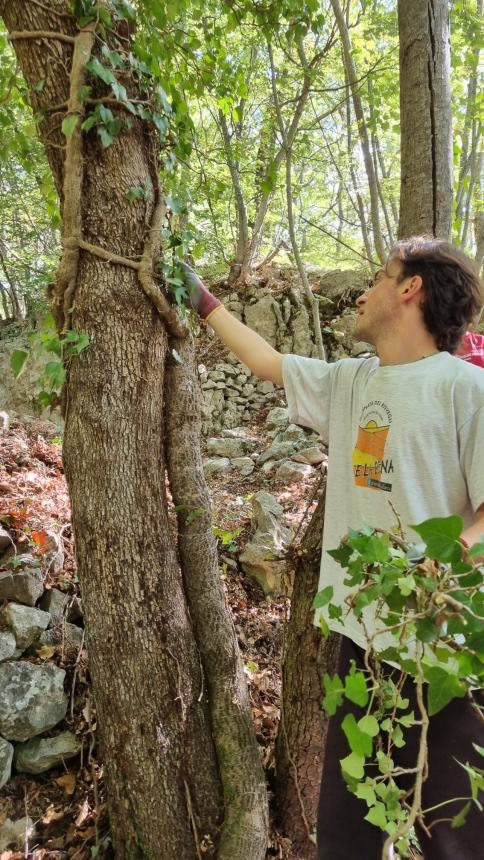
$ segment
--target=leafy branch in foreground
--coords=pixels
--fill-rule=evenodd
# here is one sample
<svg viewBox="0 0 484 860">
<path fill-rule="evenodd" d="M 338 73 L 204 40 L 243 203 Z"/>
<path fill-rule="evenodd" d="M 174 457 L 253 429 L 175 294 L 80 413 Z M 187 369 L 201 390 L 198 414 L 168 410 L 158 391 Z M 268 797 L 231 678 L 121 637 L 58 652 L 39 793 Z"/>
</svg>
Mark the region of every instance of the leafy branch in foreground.
<svg viewBox="0 0 484 860">
<path fill-rule="evenodd" d="M 347 714 L 341 724 L 349 745 L 349 753 L 340 763 L 349 791 L 367 803 L 368 811 L 365 818 L 388 835 L 383 848 L 382 860 L 389 860 L 394 845 L 402 857 L 408 856 L 412 826 L 417 822 L 429 833 L 432 825 L 425 816 L 434 809 L 423 809 L 422 787 L 428 769 L 427 738 L 429 719 L 456 698 L 469 697 L 475 706 L 476 719 L 483 720 L 483 715 L 473 697 L 473 690 L 482 687 L 484 672 L 484 596 L 482 585 L 484 541 L 466 551 L 460 541 L 463 525 L 462 517 L 452 516 L 428 520 L 411 528 L 422 538 L 422 544 L 413 545 L 388 532 L 367 527 L 359 531 L 350 530 L 337 549 L 328 553 L 348 572 L 344 583 L 352 589 L 343 606 L 332 603 L 333 589 L 330 585 L 317 594 L 314 603 L 315 608 L 324 608 L 328 617 L 339 620 L 352 614 L 357 619 L 367 644 L 363 672 L 353 663 L 345 678 L 325 675 L 323 706 L 333 716 L 345 698 L 366 711 L 358 721 L 353 714 Z M 467 772 L 470 784 L 468 797 L 450 798 L 440 805 L 445 816 L 445 806 L 458 800 L 465 803 L 457 814 L 446 818 L 452 827 L 462 826 L 473 803 L 482 811 L 478 795 L 484 787 L 484 769 L 460 761 Z M 407 743 L 407 734 L 414 726 L 419 732 L 418 750 L 414 767 L 404 771 L 413 775 L 410 791 L 400 788 L 398 779 L 404 770 L 395 765 L 393 753 Z M 415 683 L 417 713 L 409 709 L 409 700 L 401 694 L 408 677 Z M 323 633 L 327 632 L 327 622 L 322 620 Z M 474 744 L 477 753 L 482 756 L 484 751 Z"/>
</svg>

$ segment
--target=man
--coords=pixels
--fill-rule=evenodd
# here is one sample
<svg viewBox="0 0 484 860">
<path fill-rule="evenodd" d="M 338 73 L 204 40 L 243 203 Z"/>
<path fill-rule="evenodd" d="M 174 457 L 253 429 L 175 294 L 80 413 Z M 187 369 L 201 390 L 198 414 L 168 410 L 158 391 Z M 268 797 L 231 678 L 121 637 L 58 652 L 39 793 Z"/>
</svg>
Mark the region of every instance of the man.
<svg viewBox="0 0 484 860">
<path fill-rule="evenodd" d="M 483 301 L 483 288 L 472 262 L 447 242 L 416 237 L 396 244 L 384 269 L 378 272 L 371 287 L 357 301 L 356 338 L 374 344 L 377 356 L 366 359 L 345 359 L 332 363 L 279 353 L 227 312 L 187 267 L 186 280 L 192 291 L 192 302 L 225 344 L 258 376 L 285 387 L 291 420 L 317 430 L 329 446 L 328 482 L 320 586 L 333 585 L 333 602 L 342 604 L 347 594 L 341 569 L 327 554 L 349 530 L 367 524 L 392 529 L 397 511 L 405 528 L 429 518 L 459 514 L 464 521 L 463 543 L 473 545 L 484 533 L 484 375 L 480 369 L 455 358 L 453 354 Z M 357 707 L 347 703 L 330 722 L 318 818 L 318 860 L 378 860 L 382 845 L 382 832 L 364 820 L 366 804 L 347 791 L 338 762 L 349 752 L 340 725 L 346 712 Z M 480 763 L 471 742 L 484 746 L 484 731 L 467 700 L 455 700 L 432 719 L 429 734 L 429 775 L 423 790 L 424 808 L 434 807 L 451 797 L 469 796 L 468 777 L 456 761 Z M 473 806 L 463 829 L 451 829 L 447 823 L 436 824 L 429 835 L 418 830 L 426 860 L 476 860 L 476 846 L 483 841 L 477 810 Z M 360 666 L 365 643 L 359 626 L 349 618 L 342 623 L 327 618 L 330 628 L 343 634 L 338 673 L 344 677 L 352 659 Z M 397 764 L 405 769 L 414 766 L 416 741 L 412 737 L 403 749 Z M 450 806 L 433 814 L 435 818 L 452 817 L 459 807 Z M 416 698 L 412 688 L 404 694 Z"/>
</svg>

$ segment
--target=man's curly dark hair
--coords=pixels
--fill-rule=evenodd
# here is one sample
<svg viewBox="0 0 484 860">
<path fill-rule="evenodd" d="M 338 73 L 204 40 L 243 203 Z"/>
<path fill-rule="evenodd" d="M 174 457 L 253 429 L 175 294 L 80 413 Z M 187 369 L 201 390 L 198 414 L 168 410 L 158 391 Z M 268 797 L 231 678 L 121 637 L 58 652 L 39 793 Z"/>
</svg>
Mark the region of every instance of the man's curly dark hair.
<svg viewBox="0 0 484 860">
<path fill-rule="evenodd" d="M 398 241 L 390 251 L 389 260 L 399 260 L 402 265 L 402 271 L 398 278 L 398 282 L 418 274 L 423 280 L 423 293 L 422 308 L 424 321 L 428 330 L 434 337 L 439 350 L 455 353 L 468 327 L 477 317 L 484 302 L 484 287 L 476 267 L 472 260 L 458 248 L 447 241 L 426 236 L 418 236 Z"/>
</svg>

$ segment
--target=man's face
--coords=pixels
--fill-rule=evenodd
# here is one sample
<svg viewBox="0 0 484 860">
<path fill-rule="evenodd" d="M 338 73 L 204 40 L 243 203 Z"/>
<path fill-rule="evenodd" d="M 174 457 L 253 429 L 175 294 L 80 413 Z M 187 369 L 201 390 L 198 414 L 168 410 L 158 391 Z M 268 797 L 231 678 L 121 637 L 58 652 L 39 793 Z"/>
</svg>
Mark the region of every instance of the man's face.
<svg viewBox="0 0 484 860">
<path fill-rule="evenodd" d="M 378 271 L 374 277 L 370 286 L 356 301 L 358 315 L 355 326 L 355 335 L 360 339 L 375 345 L 379 335 L 392 329 L 399 318 L 401 313 L 401 306 L 398 288 L 402 265 L 398 260 L 391 259 L 386 262 L 385 268 Z"/>
</svg>

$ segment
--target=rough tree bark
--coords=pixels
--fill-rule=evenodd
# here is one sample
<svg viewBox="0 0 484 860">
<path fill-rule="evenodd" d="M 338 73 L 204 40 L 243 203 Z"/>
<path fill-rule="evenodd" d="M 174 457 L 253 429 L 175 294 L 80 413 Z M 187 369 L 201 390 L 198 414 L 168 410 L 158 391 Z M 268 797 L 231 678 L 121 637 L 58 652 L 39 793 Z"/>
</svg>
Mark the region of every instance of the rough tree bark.
<svg viewBox="0 0 484 860">
<path fill-rule="evenodd" d="M 449 19 L 448 0 L 398 0 L 398 18 L 400 45 L 401 174 L 400 215 L 398 231 L 399 238 L 425 233 L 450 239 L 452 223 L 452 162 Z"/>
<path fill-rule="evenodd" d="M 169 351 L 168 332 L 181 337 L 181 326 L 152 275 L 153 263 L 159 253 L 162 197 L 158 184 L 158 139 L 152 125 L 136 118 L 109 147 L 103 150 L 95 128 L 85 135 L 77 124 L 67 143 L 59 128 L 65 115 L 82 117 L 86 106 L 79 98 L 90 54 L 99 56 L 102 42 L 91 23 L 80 32 L 65 0 L 37 3 L 0 0 L 0 8 L 30 92 L 34 111 L 40 112 L 39 130 L 61 200 L 63 220 L 63 252 L 54 294 L 54 310 L 59 327 L 88 332 L 90 345 L 71 365 L 66 393 L 64 460 L 71 499 L 77 561 L 85 611 L 90 666 L 106 766 L 106 779 L 115 853 L 118 860 L 194 860 L 202 856 L 228 860 L 262 860 L 265 854 L 267 817 L 263 778 L 248 711 L 235 637 L 225 616 L 221 589 L 205 544 L 191 543 L 191 566 L 185 563 L 183 524 L 180 547 L 181 573 L 164 480 L 169 432 L 170 475 L 178 495 L 184 478 L 183 462 L 172 465 L 177 443 L 169 420 L 164 428 L 167 400 L 165 366 Z M 98 78 L 90 79 L 93 98 L 111 97 L 110 107 L 117 117 L 127 116 Z M 152 185 L 154 199 L 129 202 L 126 193 L 132 185 Z M 203 488 L 199 452 L 186 468 L 199 470 L 185 477 Z M 193 568 L 198 563 L 198 578 L 210 567 L 202 602 Z M 123 81 L 131 98 L 140 97 L 134 80 L 125 75 Z M 110 46 L 126 51 L 126 28 L 121 42 L 110 32 Z M 233 697 L 229 703 L 219 690 L 223 683 Z M 223 643 L 217 660 L 213 651 Z"/>
<path fill-rule="evenodd" d="M 284 833 L 291 838 L 295 852 L 307 860 L 315 857 L 314 835 L 323 761 L 325 738 L 328 719 L 321 706 L 322 692 L 322 679 L 325 672 L 332 673 L 336 664 L 340 638 L 334 634 L 325 639 L 314 625 L 312 603 L 318 587 L 325 505 L 326 486 L 324 481 L 317 507 L 299 544 L 291 548 L 290 563 L 294 573 L 294 585 L 291 597 L 291 611 L 285 637 L 283 660 L 283 677 L 281 715 L 276 744 L 276 774 L 275 797 L 278 820 Z"/>
</svg>

